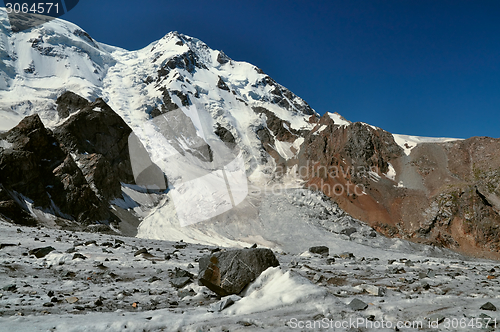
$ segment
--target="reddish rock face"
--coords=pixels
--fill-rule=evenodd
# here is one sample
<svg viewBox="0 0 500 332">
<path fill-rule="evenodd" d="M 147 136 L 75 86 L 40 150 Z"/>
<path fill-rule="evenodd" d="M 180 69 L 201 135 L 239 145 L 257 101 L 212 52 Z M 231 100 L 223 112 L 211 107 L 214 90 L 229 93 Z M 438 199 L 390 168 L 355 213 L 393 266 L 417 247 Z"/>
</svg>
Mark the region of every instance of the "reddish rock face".
<svg viewBox="0 0 500 332">
<path fill-rule="evenodd" d="M 326 115 L 319 120 L 317 128 L 323 125 L 322 131 L 312 131 L 306 135 L 298 157 L 301 174 L 309 188 L 320 190 L 337 202 L 343 209 L 354 217 L 366 222 L 377 230 L 388 236 L 396 236 L 418 242 L 447 247 L 470 254 L 486 257 L 499 257 L 500 241 L 499 233 L 500 228 L 500 139 L 479 137 L 446 143 L 426 143 L 417 145 L 407 157 L 388 132 L 360 123 L 355 123 L 348 126 L 338 126 Z M 389 172 L 391 166 L 397 172 L 393 178 Z"/>
</svg>

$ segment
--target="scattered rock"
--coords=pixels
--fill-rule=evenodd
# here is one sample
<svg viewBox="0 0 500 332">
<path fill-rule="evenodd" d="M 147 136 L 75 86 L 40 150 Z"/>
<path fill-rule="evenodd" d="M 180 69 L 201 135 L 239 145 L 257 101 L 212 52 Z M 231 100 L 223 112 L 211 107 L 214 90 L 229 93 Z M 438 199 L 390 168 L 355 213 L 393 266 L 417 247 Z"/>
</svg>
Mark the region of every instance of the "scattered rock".
<svg viewBox="0 0 500 332">
<path fill-rule="evenodd" d="M 233 304 L 241 299 L 242 298 L 236 295 L 231 295 L 223 298 L 219 301 L 215 303 L 211 304 L 208 310 L 210 312 L 220 312 Z"/>
<path fill-rule="evenodd" d="M 143 248 L 138 250 L 134 253 L 134 257 L 142 254 L 147 254 L 148 252 L 146 248 Z"/>
<path fill-rule="evenodd" d="M 7 285 L 2 288 L 3 291 L 7 291 L 12 292 L 16 290 L 17 288 L 18 287 L 14 284 L 9 284 L 11 285 Z"/>
<path fill-rule="evenodd" d="M 34 256 L 39 259 L 44 257 L 56 249 L 50 246 L 48 247 L 46 247 L 34 249 L 29 251 L 29 254 Z"/>
<path fill-rule="evenodd" d="M 491 303 L 492 302 L 488 302 L 484 304 L 480 307 L 481 310 L 496 311 L 496 306 Z"/>
<path fill-rule="evenodd" d="M 15 244 L 1 243 L 0 246 L 0 250 L 6 247 L 15 246 L 17 245 Z"/>
<path fill-rule="evenodd" d="M 66 302 L 70 304 L 72 304 L 77 302 L 80 300 L 76 297 L 67 297 L 69 298 L 65 298 Z"/>
<path fill-rule="evenodd" d="M 342 230 L 340 233 L 340 234 L 344 234 L 348 236 L 352 235 L 352 234 L 357 232 L 357 229 L 353 227 L 349 228 L 347 228 Z"/>
<path fill-rule="evenodd" d="M 323 256 L 328 256 L 329 252 L 329 248 L 325 246 L 314 246 L 309 248 L 309 252 L 316 254 L 325 255 Z"/>
<path fill-rule="evenodd" d="M 156 281 L 160 281 L 161 279 L 155 276 L 151 277 L 149 280 L 148 278 L 148 283 L 152 283 Z"/>
<path fill-rule="evenodd" d="M 328 259 L 327 257 L 326 263 L 329 265 L 333 265 L 335 262 L 335 258 L 331 257 L 329 257 Z"/>
<path fill-rule="evenodd" d="M 355 257 L 353 253 L 345 252 L 339 255 L 340 258 L 347 259 L 355 259 Z"/>
<path fill-rule="evenodd" d="M 367 292 L 372 295 L 379 296 L 383 296 L 386 294 L 386 290 L 385 288 L 373 285 L 362 285 L 361 288 L 365 290 Z"/>
<path fill-rule="evenodd" d="M 72 260 L 76 259 L 80 259 L 84 260 L 88 258 L 87 257 L 79 253 L 75 253 L 72 258 Z"/>
<path fill-rule="evenodd" d="M 365 310 L 367 307 L 368 309 L 368 304 L 356 298 L 349 303 L 349 307 L 353 310 L 358 311 Z"/>
<path fill-rule="evenodd" d="M 255 249 L 249 249 L 229 250 L 210 255 L 203 256 L 199 261 L 199 273 L 198 277 L 200 282 L 220 296 L 225 296 L 240 293 L 244 287 L 254 280 L 264 271 L 268 268 L 279 266 L 279 263 L 272 251 L 268 249 L 259 248 Z"/>
<path fill-rule="evenodd" d="M 190 277 L 176 277 L 178 278 L 174 278 L 170 281 L 173 287 L 178 288 L 182 288 L 184 287 L 192 281 Z"/>
<path fill-rule="evenodd" d="M 176 249 L 185 249 L 187 246 L 187 244 L 183 243 L 181 244 L 175 244 L 172 246 Z"/>
<path fill-rule="evenodd" d="M 175 268 L 174 273 L 174 277 L 177 278 L 185 277 L 192 278 L 194 277 L 193 274 L 188 271 L 179 268 Z"/>
<path fill-rule="evenodd" d="M 44 307 L 54 307 L 54 303 L 50 302 L 46 302 L 48 303 L 44 303 L 43 306 Z"/>
<path fill-rule="evenodd" d="M 94 305 L 97 306 L 102 306 L 103 304 L 103 299 L 104 298 L 100 297 L 98 299 L 94 301 Z"/>
<path fill-rule="evenodd" d="M 196 293 L 194 290 L 190 289 L 188 290 L 182 290 L 178 291 L 178 295 L 182 300 L 185 297 L 189 296 L 193 296 L 197 294 Z"/>
</svg>

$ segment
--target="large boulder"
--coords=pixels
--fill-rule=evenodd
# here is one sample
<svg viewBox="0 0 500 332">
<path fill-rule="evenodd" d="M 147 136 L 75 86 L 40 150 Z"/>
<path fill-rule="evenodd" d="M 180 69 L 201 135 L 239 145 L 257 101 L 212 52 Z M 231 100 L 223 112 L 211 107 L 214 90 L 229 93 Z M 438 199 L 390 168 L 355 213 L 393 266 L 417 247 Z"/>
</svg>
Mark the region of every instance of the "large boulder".
<svg viewBox="0 0 500 332">
<path fill-rule="evenodd" d="M 218 252 L 210 255 L 204 256 L 199 260 L 199 272 L 198 277 L 200 282 L 220 296 L 225 296 L 233 294 L 239 294 L 247 285 L 253 281 L 264 271 L 270 267 L 278 267 L 279 263 L 273 252 L 270 249 L 256 248 L 254 249 L 241 249 Z"/>
</svg>

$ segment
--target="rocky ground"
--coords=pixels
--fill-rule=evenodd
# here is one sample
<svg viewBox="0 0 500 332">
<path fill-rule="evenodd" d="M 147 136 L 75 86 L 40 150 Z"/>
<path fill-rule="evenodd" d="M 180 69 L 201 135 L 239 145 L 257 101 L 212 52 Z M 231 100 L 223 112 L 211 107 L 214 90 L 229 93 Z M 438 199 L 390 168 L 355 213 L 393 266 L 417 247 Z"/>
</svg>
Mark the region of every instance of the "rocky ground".
<svg viewBox="0 0 500 332">
<path fill-rule="evenodd" d="M 420 253 L 366 247 L 364 258 L 348 252 L 332 252 L 320 247 L 298 254 L 275 252 L 281 267 L 268 269 L 235 300 L 235 304 L 219 312 L 219 296 L 197 282 L 198 262 L 203 256 L 218 252 L 219 248 L 196 244 L 111 236 L 107 235 L 25 227 L 0 222 L 0 325 L 7 331 L 267 331 L 309 330 L 364 331 L 377 329 L 383 331 L 410 330 L 457 331 L 484 329 L 494 331 L 500 318 L 497 313 L 500 270 L 499 262 L 452 257 L 426 257 Z"/>
</svg>

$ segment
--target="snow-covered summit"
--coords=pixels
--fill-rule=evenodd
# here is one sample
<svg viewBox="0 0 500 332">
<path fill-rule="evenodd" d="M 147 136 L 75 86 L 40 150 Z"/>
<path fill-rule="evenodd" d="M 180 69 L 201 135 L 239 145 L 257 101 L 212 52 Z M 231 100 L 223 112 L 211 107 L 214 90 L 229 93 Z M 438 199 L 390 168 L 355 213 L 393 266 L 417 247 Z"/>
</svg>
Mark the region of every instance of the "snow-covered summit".
<svg viewBox="0 0 500 332">
<path fill-rule="evenodd" d="M 257 67 L 245 62 L 234 61 L 221 51 L 213 50 L 200 40 L 175 32 L 170 32 L 161 39 L 138 51 L 129 51 L 97 42 L 81 28 L 71 23 L 58 19 L 25 31 L 17 33 L 11 32 L 6 12 L 2 9 L 0 15 L 0 113 L 1 120 L 0 132 L 14 127 L 26 115 L 38 113 L 46 126 L 52 127 L 61 121 L 56 111 L 55 100 L 64 92 L 70 90 L 90 100 L 102 97 L 134 130 L 153 155 L 155 150 L 154 140 L 147 128 L 147 121 L 172 109 L 194 105 L 200 113 L 201 120 L 210 133 L 221 126 L 236 138 L 236 142 L 243 150 L 248 164 L 272 164 L 272 159 L 257 159 L 250 157 L 264 154 L 257 131 L 266 127 L 269 116 L 275 116 L 295 130 L 310 129 L 309 116 L 317 114 L 306 102 L 278 83 Z M 286 155 L 294 154 L 286 149 L 282 153 Z M 262 114 L 263 109 L 270 113 Z"/>
</svg>

